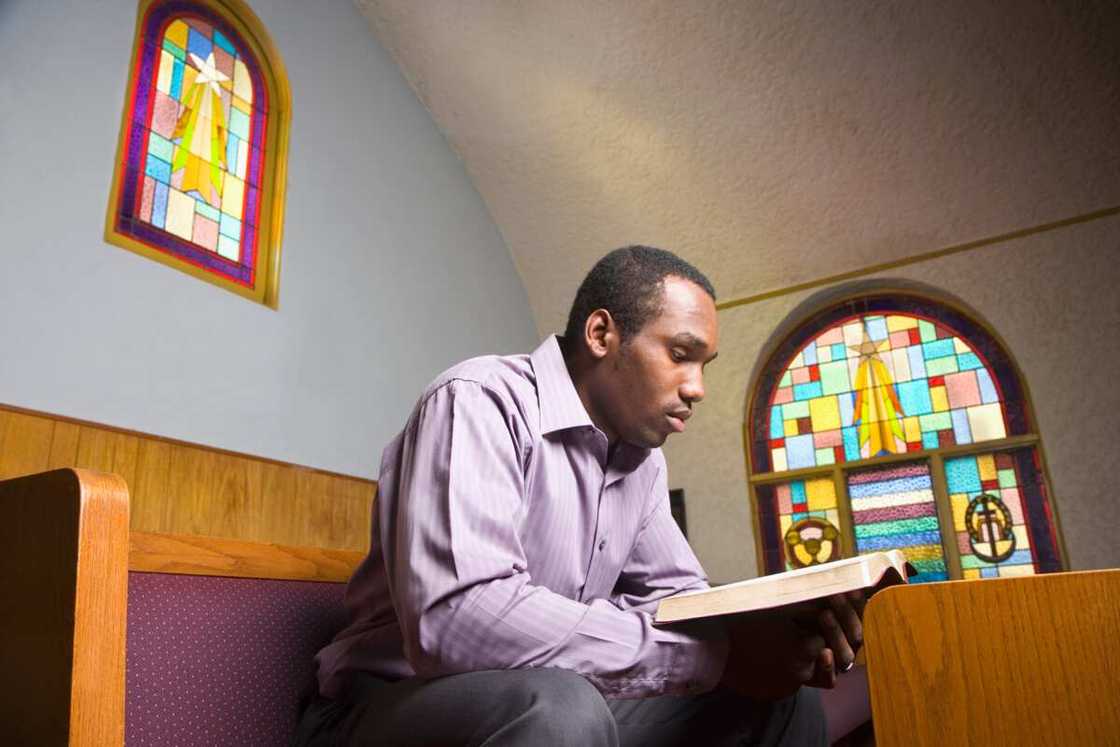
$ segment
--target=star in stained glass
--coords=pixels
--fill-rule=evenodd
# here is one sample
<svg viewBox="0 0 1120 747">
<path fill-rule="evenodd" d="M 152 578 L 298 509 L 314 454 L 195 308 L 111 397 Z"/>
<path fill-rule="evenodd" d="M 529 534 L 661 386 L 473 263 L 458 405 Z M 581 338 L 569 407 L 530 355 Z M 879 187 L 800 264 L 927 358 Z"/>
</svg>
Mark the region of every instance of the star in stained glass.
<svg viewBox="0 0 1120 747">
<path fill-rule="evenodd" d="M 204 60 L 191 51 L 189 55 L 199 72 L 195 80 L 196 85 L 209 85 L 214 95 L 221 96 L 221 83 L 227 83 L 231 78 L 217 69 L 213 52 Z"/>
<path fill-rule="evenodd" d="M 223 88 L 233 87 L 230 78 L 217 69 L 213 52 L 204 60 L 194 53 L 189 55 L 193 64 L 199 70 L 190 90 L 183 102 L 183 110 L 172 137 L 177 140 L 172 165 L 173 172 L 182 171 L 182 190 L 188 193 L 192 191 L 214 208 L 221 207 L 222 193 L 223 169 L 227 168 L 226 158 L 228 129 L 224 120 L 221 96 Z"/>
</svg>

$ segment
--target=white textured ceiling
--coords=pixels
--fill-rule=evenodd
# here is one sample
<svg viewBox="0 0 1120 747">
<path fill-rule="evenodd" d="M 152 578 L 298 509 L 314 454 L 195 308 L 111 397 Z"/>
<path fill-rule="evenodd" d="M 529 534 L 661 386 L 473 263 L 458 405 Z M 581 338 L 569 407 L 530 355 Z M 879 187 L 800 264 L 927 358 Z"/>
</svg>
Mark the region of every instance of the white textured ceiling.
<svg viewBox="0 0 1120 747">
<path fill-rule="evenodd" d="M 722 299 L 746 296 L 1120 204 L 1120 4 L 1114 0 L 890 2 L 695 0 L 357 0 L 358 5 L 461 157 L 512 253 L 542 332 L 561 328 L 574 288 L 591 263 L 606 250 L 627 243 L 650 243 L 678 251 L 710 274 Z"/>
</svg>

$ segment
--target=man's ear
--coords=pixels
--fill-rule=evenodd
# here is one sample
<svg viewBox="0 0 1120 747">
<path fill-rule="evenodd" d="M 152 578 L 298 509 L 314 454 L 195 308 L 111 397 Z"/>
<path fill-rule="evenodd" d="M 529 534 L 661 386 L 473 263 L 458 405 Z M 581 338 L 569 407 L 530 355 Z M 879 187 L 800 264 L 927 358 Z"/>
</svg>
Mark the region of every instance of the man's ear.
<svg viewBox="0 0 1120 747">
<path fill-rule="evenodd" d="M 585 337 L 585 343 L 589 352 L 594 359 L 603 359 L 618 343 L 618 331 L 610 312 L 605 309 L 597 309 L 589 315 L 585 323 L 584 333 Z"/>
</svg>

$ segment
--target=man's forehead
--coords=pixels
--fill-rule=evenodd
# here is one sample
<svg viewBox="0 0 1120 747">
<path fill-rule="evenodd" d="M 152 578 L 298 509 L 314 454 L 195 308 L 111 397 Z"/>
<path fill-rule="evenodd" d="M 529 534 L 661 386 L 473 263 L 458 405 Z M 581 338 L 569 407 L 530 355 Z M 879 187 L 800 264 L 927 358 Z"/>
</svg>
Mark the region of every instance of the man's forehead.
<svg viewBox="0 0 1120 747">
<path fill-rule="evenodd" d="M 663 289 L 662 309 L 654 323 L 662 335 L 666 336 L 676 344 L 714 352 L 718 344 L 718 317 L 713 298 L 700 286 L 684 278 L 667 277 Z"/>
<path fill-rule="evenodd" d="M 638 331 L 638 335 L 649 335 L 693 348 L 715 349 L 718 339 L 718 320 L 714 300 L 703 287 L 689 279 L 668 274 L 662 281 L 659 301 L 655 312 Z"/>
<path fill-rule="evenodd" d="M 660 299 L 663 312 L 674 306 L 682 310 L 714 310 L 714 299 L 704 288 L 692 280 L 677 276 L 669 275 L 664 278 L 661 284 Z"/>
</svg>

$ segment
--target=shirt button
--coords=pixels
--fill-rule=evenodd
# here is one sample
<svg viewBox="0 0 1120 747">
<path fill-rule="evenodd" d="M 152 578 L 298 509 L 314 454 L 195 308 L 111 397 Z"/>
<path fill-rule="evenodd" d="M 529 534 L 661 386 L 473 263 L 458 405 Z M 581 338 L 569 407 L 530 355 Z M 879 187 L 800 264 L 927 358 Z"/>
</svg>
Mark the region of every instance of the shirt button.
<svg viewBox="0 0 1120 747">
<path fill-rule="evenodd" d="M 604 550 L 607 544 L 607 540 L 605 538 L 601 540 L 600 541 L 598 545 L 598 549 L 601 553 Z"/>
</svg>

